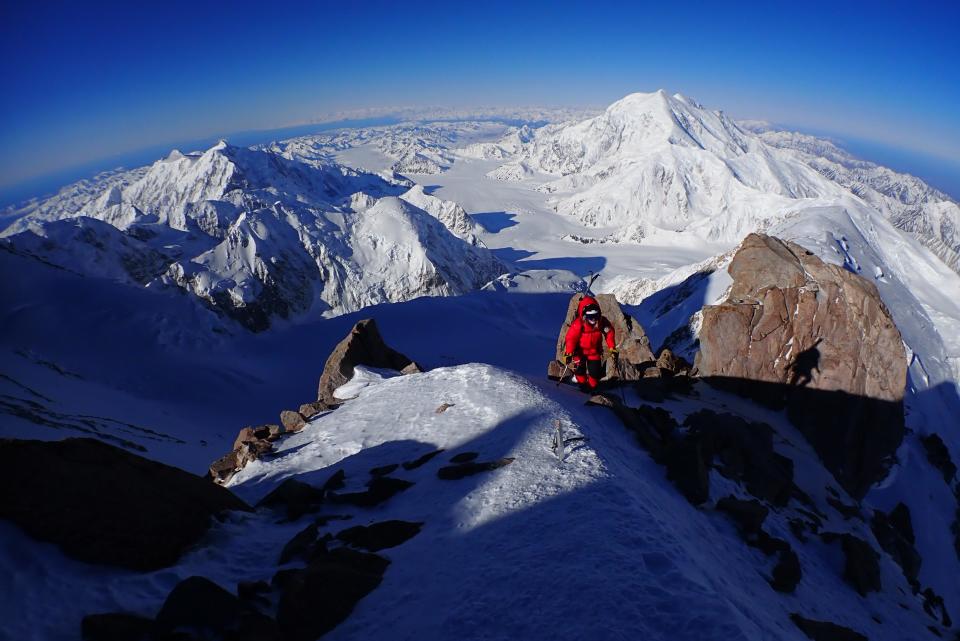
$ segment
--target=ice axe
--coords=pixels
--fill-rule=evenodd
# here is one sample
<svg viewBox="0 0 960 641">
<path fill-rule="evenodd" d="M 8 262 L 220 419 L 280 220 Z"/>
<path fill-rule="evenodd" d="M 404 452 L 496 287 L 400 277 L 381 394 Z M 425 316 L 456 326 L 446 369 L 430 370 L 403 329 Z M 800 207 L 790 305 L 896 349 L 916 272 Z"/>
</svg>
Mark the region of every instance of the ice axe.
<svg viewBox="0 0 960 641">
<path fill-rule="evenodd" d="M 569 364 L 565 363 L 561 374 L 557 381 L 555 386 L 558 387 L 563 381 L 569 368 Z"/>
</svg>

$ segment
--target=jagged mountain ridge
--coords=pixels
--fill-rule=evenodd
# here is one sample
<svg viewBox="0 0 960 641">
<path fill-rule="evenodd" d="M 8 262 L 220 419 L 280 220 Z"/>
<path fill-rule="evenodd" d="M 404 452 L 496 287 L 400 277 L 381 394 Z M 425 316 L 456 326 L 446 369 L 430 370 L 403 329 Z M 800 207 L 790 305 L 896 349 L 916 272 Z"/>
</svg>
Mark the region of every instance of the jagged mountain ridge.
<svg viewBox="0 0 960 641">
<path fill-rule="evenodd" d="M 307 164 L 269 151 L 234 147 L 221 142 L 199 155 L 176 152 L 127 178 L 111 180 L 100 193 L 88 188 L 81 199 L 58 200 L 59 207 L 42 202 L 4 231 L 4 244 L 14 252 L 31 255 L 77 272 L 158 287 L 175 286 L 185 290 L 252 329 L 264 329 L 276 318 L 291 318 L 310 313 L 336 315 L 377 303 L 402 301 L 416 296 L 458 294 L 480 287 L 505 271 L 477 237 L 463 209 L 415 189 L 402 200 L 395 197 L 410 191 L 411 183 L 394 175 L 377 175 L 353 170 L 321 158 Z"/>
<path fill-rule="evenodd" d="M 690 232 L 711 241 L 734 242 L 748 232 L 767 228 L 771 223 L 810 205 L 830 205 L 851 193 L 892 221 L 899 228 L 914 234 L 956 271 L 960 246 L 960 205 L 916 178 L 856 159 L 825 140 L 799 134 L 770 131 L 754 125 L 742 126 L 721 111 L 710 111 L 680 93 L 669 97 L 663 90 L 649 94 L 632 94 L 611 105 L 603 114 L 583 121 L 549 125 L 530 132 L 529 139 L 518 141 L 515 132 L 494 144 L 471 150 L 473 155 L 510 160 L 490 177 L 512 180 L 521 165 L 557 177 L 541 185 L 541 190 L 552 195 L 551 204 L 558 212 L 575 217 L 587 226 L 616 228 L 607 240 L 615 242 L 668 242 L 676 231 Z"/>
</svg>

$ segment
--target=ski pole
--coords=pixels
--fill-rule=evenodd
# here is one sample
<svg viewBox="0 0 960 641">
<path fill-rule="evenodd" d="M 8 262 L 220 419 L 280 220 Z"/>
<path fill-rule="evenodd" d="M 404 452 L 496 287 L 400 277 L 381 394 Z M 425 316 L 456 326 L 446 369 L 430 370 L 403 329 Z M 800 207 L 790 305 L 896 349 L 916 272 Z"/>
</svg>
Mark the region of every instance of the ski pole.
<svg viewBox="0 0 960 641">
<path fill-rule="evenodd" d="M 569 368 L 569 365 L 565 363 L 561 375 L 558 380 L 555 387 L 559 387 L 565 377 L 567 372 Z"/>
</svg>

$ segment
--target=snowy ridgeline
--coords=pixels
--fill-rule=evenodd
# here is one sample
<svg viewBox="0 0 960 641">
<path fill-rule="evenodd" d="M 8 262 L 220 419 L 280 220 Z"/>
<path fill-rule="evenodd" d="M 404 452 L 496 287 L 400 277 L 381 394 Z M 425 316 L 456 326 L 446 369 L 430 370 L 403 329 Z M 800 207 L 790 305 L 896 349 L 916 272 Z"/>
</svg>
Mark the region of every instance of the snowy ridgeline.
<svg viewBox="0 0 960 641">
<path fill-rule="evenodd" d="M 49 201 L 31 206 L 32 211 L 5 230 L 4 248 L 82 274 L 146 286 L 151 289 L 180 288 L 253 330 L 265 329 L 275 320 L 342 314 L 374 304 L 407 300 L 416 296 L 461 294 L 479 287 L 506 271 L 477 237 L 475 224 L 458 205 L 434 197 L 396 174 L 363 173 L 326 160 L 306 164 L 270 151 L 235 148 L 222 142 L 201 154 L 185 155 L 176 152 L 145 170 L 105 177 L 105 191 L 67 189 Z"/>
<path fill-rule="evenodd" d="M 314 520 L 322 524 L 314 536 L 392 520 L 421 525 L 407 540 L 376 552 L 390 562 L 381 581 L 325 639 L 527 639 L 806 639 L 789 616 L 835 623 L 877 640 L 922 639 L 931 634 L 927 626 L 943 629 L 910 592 L 899 567 L 885 554 L 878 561 L 883 589 L 863 599 L 845 580 L 840 545 L 802 540 L 791 534 L 790 517 L 815 509 L 824 531 L 852 534 L 878 547 L 867 525 L 832 508 L 824 488 L 834 481 L 782 416 L 703 386 L 697 395 L 660 402 L 677 420 L 703 409 L 732 413 L 773 425 L 777 452 L 793 460 L 799 484 L 815 503 L 771 512 L 762 526 L 770 535 L 790 541 L 803 575 L 792 594 L 783 594 L 769 587 L 774 560 L 743 542 L 733 521 L 716 509 L 694 509 L 607 408 L 585 407 L 578 391 L 535 383 L 490 365 L 472 364 L 391 378 L 360 370 L 346 394 L 354 397 L 339 409 L 314 419 L 300 432 L 281 441 L 274 456 L 251 464 L 232 480 L 232 490 L 253 505 L 289 478 L 319 486 L 342 470 L 345 482 L 337 494 L 363 493 L 372 475 L 388 475 L 406 489 L 373 508 L 328 502 L 288 521 L 269 508 L 250 514 L 234 513 L 171 569 L 145 573 L 98 569 L 67 559 L 54 546 L 38 546 L 13 527 L 3 524 L 2 580 L 9 583 L 4 630 L 12 639 L 75 639 L 82 616 L 95 612 L 122 611 L 152 618 L 176 583 L 190 576 L 205 576 L 232 592 L 239 581 L 269 581 L 276 572 L 304 566 L 304 532 Z M 712 501 L 731 495 L 748 498 L 742 487 L 710 471 Z M 937 576 L 937 560 L 925 556 L 921 576 Z M 568 444 L 560 453 L 551 445 L 559 423 Z M 917 464 L 914 479 L 933 485 Z M 301 548 L 285 547 L 298 534 Z M 453 474 L 474 465 L 475 475 Z M 838 495 L 841 508 L 853 501 Z"/>
</svg>

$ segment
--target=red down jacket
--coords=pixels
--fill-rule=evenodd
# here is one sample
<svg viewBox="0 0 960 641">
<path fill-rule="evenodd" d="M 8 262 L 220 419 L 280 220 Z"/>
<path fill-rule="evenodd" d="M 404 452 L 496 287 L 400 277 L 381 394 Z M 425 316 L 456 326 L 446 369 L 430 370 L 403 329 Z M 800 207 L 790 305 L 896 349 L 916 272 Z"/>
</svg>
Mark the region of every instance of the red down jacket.
<svg viewBox="0 0 960 641">
<path fill-rule="evenodd" d="M 565 336 L 565 353 L 584 357 L 588 360 L 600 360 L 602 356 L 602 346 L 605 336 L 607 347 L 611 350 L 615 349 L 615 332 L 613 326 L 606 318 L 602 316 L 595 326 L 582 320 L 584 311 L 587 307 L 595 306 L 600 309 L 596 299 L 590 296 L 584 296 L 578 305 L 576 317 L 572 322 Z"/>
</svg>

